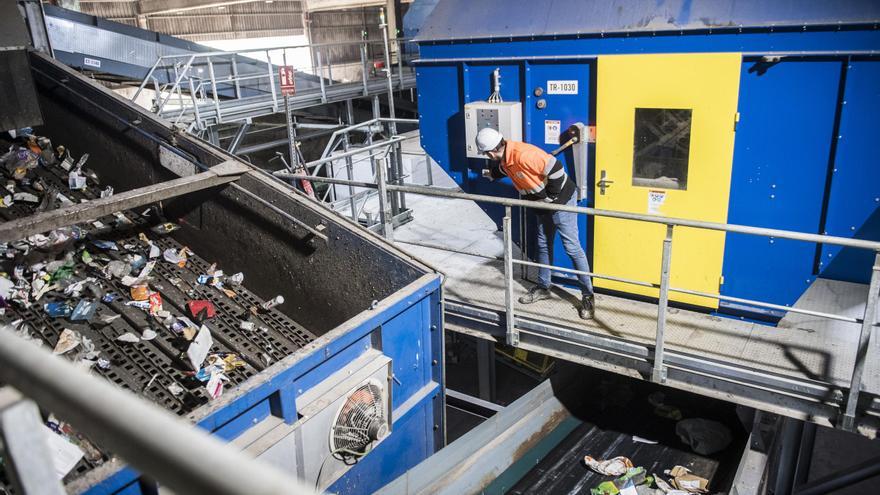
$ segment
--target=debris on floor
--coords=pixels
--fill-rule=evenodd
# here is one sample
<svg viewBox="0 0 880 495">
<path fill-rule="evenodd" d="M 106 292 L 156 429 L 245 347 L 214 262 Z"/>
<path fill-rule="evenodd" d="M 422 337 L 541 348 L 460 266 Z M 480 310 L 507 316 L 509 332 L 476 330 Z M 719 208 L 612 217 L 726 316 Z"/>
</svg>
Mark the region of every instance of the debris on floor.
<svg viewBox="0 0 880 495">
<path fill-rule="evenodd" d="M 619 476 L 625 474 L 627 470 L 633 467 L 633 464 L 630 459 L 620 456 L 606 460 L 597 460 L 590 456 L 585 456 L 584 461 L 586 465 L 598 473 L 611 476 Z"/>
<path fill-rule="evenodd" d="M 663 472 L 672 477 L 671 484 L 674 488 L 690 493 L 708 493 L 708 480 L 699 476 L 692 474 L 690 470 L 682 466 L 676 466 L 669 470 Z"/>
</svg>

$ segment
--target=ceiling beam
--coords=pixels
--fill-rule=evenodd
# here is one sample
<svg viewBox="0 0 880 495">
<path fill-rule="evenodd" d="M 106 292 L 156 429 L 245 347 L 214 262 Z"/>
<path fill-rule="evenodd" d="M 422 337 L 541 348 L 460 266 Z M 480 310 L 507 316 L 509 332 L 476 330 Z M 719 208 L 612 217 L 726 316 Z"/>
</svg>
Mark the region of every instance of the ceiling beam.
<svg viewBox="0 0 880 495">
<path fill-rule="evenodd" d="M 149 16 L 159 14 L 173 13 L 201 9 L 219 7 L 249 3 L 261 2 L 264 0 L 140 0 L 140 15 Z"/>
</svg>

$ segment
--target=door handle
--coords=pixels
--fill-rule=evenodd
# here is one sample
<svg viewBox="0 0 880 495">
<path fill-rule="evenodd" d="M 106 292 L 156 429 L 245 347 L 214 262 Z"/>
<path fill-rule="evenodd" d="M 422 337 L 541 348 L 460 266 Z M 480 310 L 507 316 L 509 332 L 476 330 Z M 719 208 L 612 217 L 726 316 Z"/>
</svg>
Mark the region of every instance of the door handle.
<svg viewBox="0 0 880 495">
<path fill-rule="evenodd" d="M 600 179 L 597 184 L 600 190 L 600 195 L 605 195 L 605 191 L 614 181 L 606 179 L 606 171 L 601 169 L 600 175 Z"/>
</svg>

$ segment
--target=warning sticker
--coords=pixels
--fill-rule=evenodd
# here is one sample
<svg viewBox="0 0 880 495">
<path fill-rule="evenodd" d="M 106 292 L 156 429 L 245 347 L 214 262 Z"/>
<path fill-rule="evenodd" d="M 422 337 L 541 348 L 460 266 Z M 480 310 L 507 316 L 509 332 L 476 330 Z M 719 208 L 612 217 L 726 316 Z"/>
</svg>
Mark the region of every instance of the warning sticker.
<svg viewBox="0 0 880 495">
<path fill-rule="evenodd" d="M 545 120 L 545 130 L 544 143 L 547 144 L 558 145 L 559 143 L 561 120 Z"/>
<path fill-rule="evenodd" d="M 661 214 L 661 208 L 665 201 L 666 195 L 666 191 L 661 191 L 649 190 L 648 197 L 647 214 Z"/>
</svg>

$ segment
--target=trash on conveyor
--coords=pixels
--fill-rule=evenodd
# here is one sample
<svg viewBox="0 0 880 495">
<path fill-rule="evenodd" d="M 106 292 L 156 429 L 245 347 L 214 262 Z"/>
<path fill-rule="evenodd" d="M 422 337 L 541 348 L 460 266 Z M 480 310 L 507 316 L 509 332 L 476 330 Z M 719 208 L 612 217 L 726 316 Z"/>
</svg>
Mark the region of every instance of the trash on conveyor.
<svg viewBox="0 0 880 495">
<path fill-rule="evenodd" d="M 604 481 L 591 490 L 591 495 L 637 495 L 654 492 L 650 487 L 654 481 L 652 477 L 647 475 L 646 470 L 642 467 L 630 467 L 619 477 L 612 481 Z"/>
<path fill-rule="evenodd" d="M 710 455 L 724 450 L 732 441 L 732 435 L 729 429 L 723 424 L 716 421 L 700 418 L 692 418 L 679 421 L 676 425 L 676 433 L 683 442 L 691 446 L 692 450 L 697 453 L 703 455 Z"/>
<path fill-rule="evenodd" d="M 590 456 L 585 456 L 584 459 L 585 464 L 593 470 L 600 474 L 612 476 L 620 476 L 626 473 L 628 469 L 633 467 L 632 461 L 626 457 L 620 456 L 607 460 L 597 460 Z"/>
<path fill-rule="evenodd" d="M 214 318 L 215 314 L 216 314 L 214 305 L 210 301 L 204 300 L 195 300 L 187 302 L 187 306 L 191 316 L 197 320 L 202 321 L 206 319 Z"/>
<path fill-rule="evenodd" d="M 675 489 L 684 491 L 688 493 L 708 493 L 708 480 L 699 476 L 692 474 L 690 470 L 682 466 L 676 466 L 669 470 L 663 472 L 672 477 L 671 484 Z"/>
<path fill-rule="evenodd" d="M 311 342 L 316 336 L 276 309 L 278 297 L 267 301 L 248 290 L 243 272 L 224 277 L 223 270 L 174 238 L 181 225 L 166 220 L 161 205 L 139 210 L 119 211 L 89 222 L 66 226 L 0 245 L 0 331 L 14 331 L 20 338 L 53 350 L 58 359 L 66 359 L 181 416 L 189 413 Z M 0 151 L 0 221 L 8 221 L 114 195 L 114 187 L 100 182 L 96 172 L 86 168 L 87 154 L 76 159 L 71 150 L 41 137 L 23 136 L 10 143 L 7 152 Z M 67 425 L 50 419 L 53 442 L 67 464 L 53 464 L 69 477 L 103 463 L 110 458 Z"/>
<path fill-rule="evenodd" d="M 632 436 L 632 441 L 636 443 L 643 443 L 647 444 L 652 445 L 658 444 L 658 441 L 649 439 L 635 435 Z"/>
</svg>

